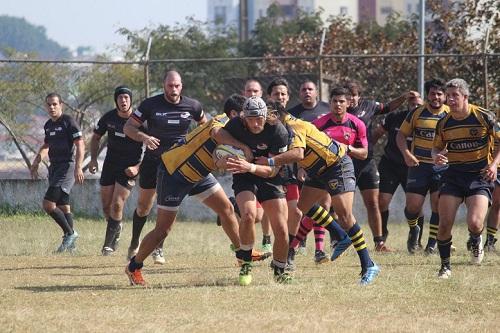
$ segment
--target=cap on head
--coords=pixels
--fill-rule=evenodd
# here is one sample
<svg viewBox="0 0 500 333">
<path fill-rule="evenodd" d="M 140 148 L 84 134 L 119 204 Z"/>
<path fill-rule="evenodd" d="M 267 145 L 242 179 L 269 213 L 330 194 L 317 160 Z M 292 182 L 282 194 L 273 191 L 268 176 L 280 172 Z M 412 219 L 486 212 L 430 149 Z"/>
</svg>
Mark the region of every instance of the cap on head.
<svg viewBox="0 0 500 333">
<path fill-rule="evenodd" d="M 243 105 L 243 113 L 245 117 L 267 117 L 267 107 L 265 101 L 261 98 L 256 96 L 252 96 L 252 97 L 247 98 L 244 104 Z"/>
<path fill-rule="evenodd" d="M 128 94 L 130 98 L 131 101 L 132 99 L 132 92 L 128 87 L 124 86 L 118 86 L 115 90 L 114 95 L 114 99 L 115 103 L 116 103 L 118 96 L 122 94 Z"/>
</svg>

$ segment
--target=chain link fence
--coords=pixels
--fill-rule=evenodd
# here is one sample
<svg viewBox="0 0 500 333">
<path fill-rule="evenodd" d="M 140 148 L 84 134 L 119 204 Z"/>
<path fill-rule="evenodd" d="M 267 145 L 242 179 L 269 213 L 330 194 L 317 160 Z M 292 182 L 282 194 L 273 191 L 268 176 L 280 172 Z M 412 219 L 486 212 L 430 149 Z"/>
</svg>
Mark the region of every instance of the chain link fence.
<svg viewBox="0 0 500 333">
<path fill-rule="evenodd" d="M 327 101 L 330 88 L 348 78 L 358 80 L 364 87 L 363 95 L 385 103 L 408 89 L 417 90 L 417 65 L 419 56 L 415 55 L 329 55 L 310 57 L 290 57 L 152 60 L 145 62 L 75 61 L 58 62 L 27 60 L 0 60 L 0 182 L 4 179 L 26 179 L 30 177 L 28 167 L 43 139 L 43 125 L 47 118 L 43 105 L 45 94 L 55 91 L 62 95 L 65 105 L 65 112 L 73 115 L 81 126 L 88 145 L 94 125 L 101 115 L 114 107 L 113 92 L 116 86 L 124 84 L 130 86 L 134 92 L 133 105 L 137 106 L 146 96 L 162 93 L 162 80 L 165 70 L 174 69 L 180 72 L 183 80 L 183 94 L 200 100 L 209 114 L 220 113 L 225 98 L 233 93 L 241 93 L 246 80 L 250 78 L 258 80 L 265 90 L 269 82 L 276 76 L 284 76 L 291 86 L 289 107 L 299 103 L 298 94 L 300 84 L 306 80 L 317 82 L 322 100 Z M 444 54 L 425 56 L 425 78 L 441 77 L 446 80 L 456 77 L 463 77 L 471 86 L 471 102 L 487 107 L 495 112 L 499 109 L 500 73 L 500 54 Z M 40 167 L 41 175 L 46 176 L 46 168 Z"/>
</svg>

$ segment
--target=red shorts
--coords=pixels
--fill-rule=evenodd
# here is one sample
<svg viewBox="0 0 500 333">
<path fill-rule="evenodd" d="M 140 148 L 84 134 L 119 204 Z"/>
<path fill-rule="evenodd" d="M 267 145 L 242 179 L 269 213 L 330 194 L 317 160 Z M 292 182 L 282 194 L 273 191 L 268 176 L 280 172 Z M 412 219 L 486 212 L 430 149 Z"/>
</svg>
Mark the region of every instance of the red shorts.
<svg viewBox="0 0 500 333">
<path fill-rule="evenodd" d="M 283 187 L 286 193 L 286 198 L 287 202 L 290 201 L 299 199 L 299 188 L 298 184 L 290 184 Z"/>
</svg>

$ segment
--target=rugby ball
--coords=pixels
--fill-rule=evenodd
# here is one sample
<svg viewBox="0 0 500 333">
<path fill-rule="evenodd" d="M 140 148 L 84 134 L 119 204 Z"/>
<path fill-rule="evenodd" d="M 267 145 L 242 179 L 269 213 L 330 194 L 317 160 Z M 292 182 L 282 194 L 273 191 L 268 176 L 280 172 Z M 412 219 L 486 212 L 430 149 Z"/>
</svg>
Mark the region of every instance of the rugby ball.
<svg viewBox="0 0 500 333">
<path fill-rule="evenodd" d="M 217 159 L 220 159 L 226 157 L 226 156 L 237 157 L 244 159 L 245 159 L 245 156 L 243 150 L 233 146 L 224 144 L 221 144 L 216 147 L 214 151 L 214 154 Z"/>
</svg>

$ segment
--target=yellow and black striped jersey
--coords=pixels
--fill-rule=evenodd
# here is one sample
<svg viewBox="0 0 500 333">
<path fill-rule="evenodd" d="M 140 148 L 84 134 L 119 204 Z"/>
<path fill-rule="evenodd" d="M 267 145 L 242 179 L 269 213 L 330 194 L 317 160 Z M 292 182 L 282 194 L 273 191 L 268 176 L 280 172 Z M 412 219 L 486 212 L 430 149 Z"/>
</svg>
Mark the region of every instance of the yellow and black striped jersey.
<svg viewBox="0 0 500 333">
<path fill-rule="evenodd" d="M 454 119 L 451 112 L 439 121 L 436 128 L 436 135 L 434 139 L 434 148 L 441 150 L 446 147 L 448 151 L 447 156 L 450 170 L 461 172 L 478 172 L 489 164 L 493 158 L 492 152 L 494 148 L 494 141 L 500 138 L 500 128 L 494 114 L 487 110 L 474 105 L 469 104 L 469 109 L 470 113 L 466 118 L 458 120 Z"/>
<path fill-rule="evenodd" d="M 449 107 L 445 104 L 438 109 L 433 109 L 427 102 L 422 106 L 417 108 L 409 113 L 403 122 L 400 127 L 400 132 L 406 136 L 412 138 L 411 151 L 414 156 L 421 162 L 428 163 L 434 163 L 431 154 L 437 123 L 440 119 L 445 117 L 450 111 Z"/>
<path fill-rule="evenodd" d="M 175 144 L 169 149 L 161 155 L 162 160 L 167 170 L 171 174 L 178 173 L 184 177 L 187 181 L 194 183 L 201 180 L 216 168 L 213 161 L 212 154 L 217 144 L 210 135 L 212 129 L 218 127 L 223 127 L 230 119 L 227 115 L 223 114 L 214 117 L 204 124 L 196 128 L 192 131 L 181 141 Z"/>
<path fill-rule="evenodd" d="M 338 162 L 346 153 L 345 148 L 327 135 L 316 128 L 313 124 L 296 118 L 288 114 L 283 122 L 292 130 L 294 135 L 291 143 L 289 149 L 296 148 L 304 148 L 304 158 L 296 163 L 305 170 L 309 176 L 314 176 L 322 173 L 328 167 Z"/>
</svg>

